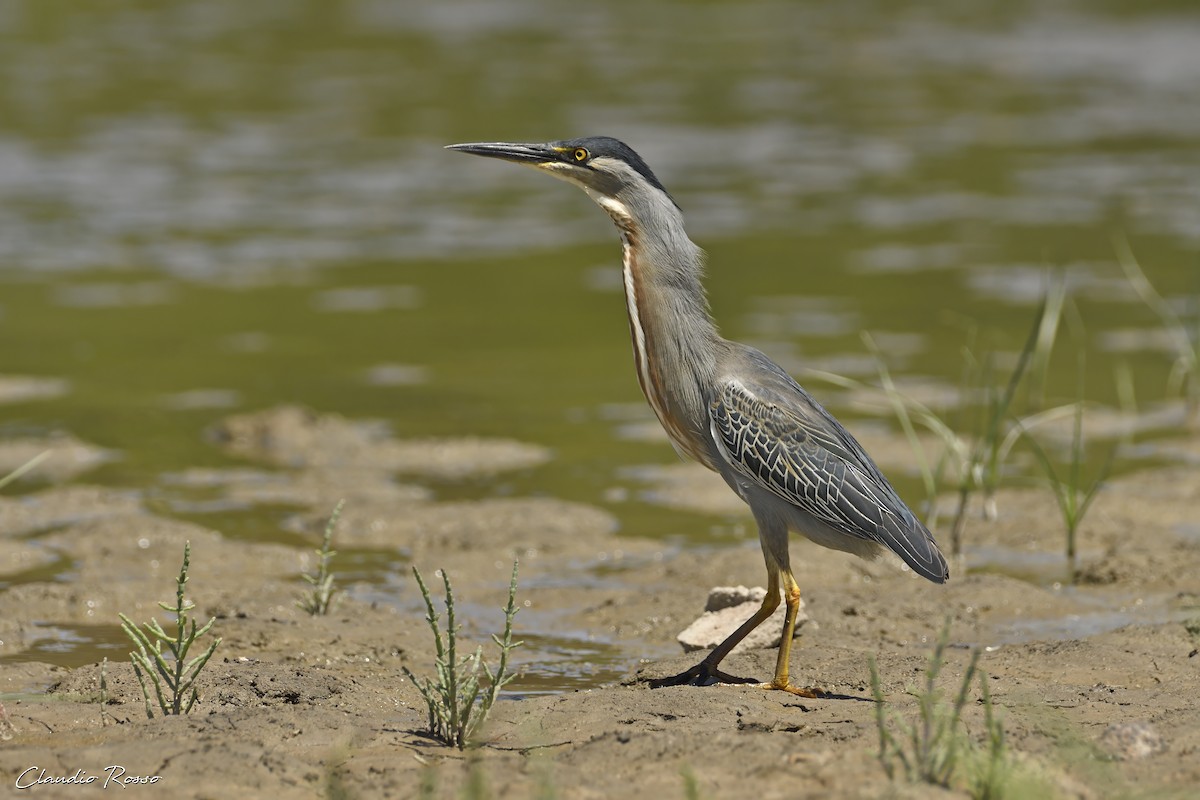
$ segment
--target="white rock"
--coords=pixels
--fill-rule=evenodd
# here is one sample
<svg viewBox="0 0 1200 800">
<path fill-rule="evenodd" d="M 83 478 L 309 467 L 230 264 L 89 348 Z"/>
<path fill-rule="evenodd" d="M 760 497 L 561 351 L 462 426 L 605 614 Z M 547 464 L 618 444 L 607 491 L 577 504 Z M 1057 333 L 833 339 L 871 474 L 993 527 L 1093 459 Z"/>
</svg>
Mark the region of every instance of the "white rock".
<svg viewBox="0 0 1200 800">
<path fill-rule="evenodd" d="M 706 612 L 720 610 L 752 602 L 760 605 L 767 592 L 763 587 L 748 588 L 740 585 L 735 587 L 715 587 L 710 590 L 705 607 Z"/>
<path fill-rule="evenodd" d="M 759 609 L 767 591 L 761 587 L 748 588 L 740 586 L 736 587 L 716 587 L 710 591 L 705 613 L 678 635 L 677 639 L 686 652 L 716 647 Z M 782 602 L 775 613 L 747 636 L 733 651 L 779 647 L 781 640 L 786 607 Z M 810 624 L 801 599 L 797 616 L 796 633 L 806 624 Z"/>
</svg>

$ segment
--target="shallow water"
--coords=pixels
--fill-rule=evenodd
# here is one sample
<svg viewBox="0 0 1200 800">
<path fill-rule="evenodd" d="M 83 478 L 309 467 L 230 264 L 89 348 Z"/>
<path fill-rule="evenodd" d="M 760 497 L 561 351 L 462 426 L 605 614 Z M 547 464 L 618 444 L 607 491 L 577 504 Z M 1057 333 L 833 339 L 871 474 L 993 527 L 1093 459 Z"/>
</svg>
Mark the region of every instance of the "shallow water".
<svg viewBox="0 0 1200 800">
<path fill-rule="evenodd" d="M 146 489 L 165 510 L 248 539 L 299 542 L 281 528 L 285 509 L 228 509 L 170 481 L 181 469 L 233 465 L 202 433 L 225 414 L 286 402 L 387 421 L 399 435 L 502 435 L 554 448 L 552 463 L 520 474 L 433 487 L 439 498 L 541 493 L 608 506 L 630 535 L 712 542 L 728 521 L 659 508 L 630 466 L 672 462 L 670 448 L 629 432 L 650 421 L 632 372 L 612 227 L 582 194 L 524 171 L 440 150 L 447 142 L 614 134 L 640 150 L 685 210 L 693 237 L 709 250 L 711 301 L 725 334 L 757 344 L 795 372 L 812 367 L 870 381 L 876 372 L 858 333 L 872 331 L 899 382 L 953 398 L 963 369 L 962 346 L 976 331 L 977 351 L 1018 351 L 1050 268 L 1063 268 L 1085 327 L 1065 332 L 1046 384 L 1053 403 L 1076 398 L 1075 348 L 1087 347 L 1086 397 L 1116 406 L 1115 372 L 1126 364 L 1139 402 L 1162 401 L 1173 356 L 1159 324 L 1124 282 L 1109 237 L 1127 233 L 1151 281 L 1186 319 L 1200 294 L 1200 15 L 1182 3 L 964 3 L 906 6 L 869 0 L 827 9 L 785 3 L 556 6 L 543 0 L 398 4 L 382 0 L 124 1 L 100 8 L 41 0 L 9 0 L 0 14 L 0 373 L 66 380 L 65 391 L 6 402 L 0 437 L 66 430 L 119 456 L 77 480 Z M 842 391 L 814 382 L 816 393 L 849 422 L 866 413 Z M 398 561 L 382 560 L 362 579 L 394 587 Z M 896 474 L 902 493 L 917 495 L 915 474 Z"/>
<path fill-rule="evenodd" d="M 1169 622 L 1182 622 L 1194 615 L 1194 608 L 1189 608 L 1177 593 L 1137 593 L 1118 599 L 1110 593 L 1091 592 L 1087 588 L 1066 586 L 1055 583 L 1054 590 L 1069 598 L 1079 606 L 1080 611 L 1058 617 L 1017 619 L 1000 626 L 989 641 L 983 642 L 989 649 L 1028 642 L 1084 639 L 1133 625 L 1151 626 Z"/>
<path fill-rule="evenodd" d="M 119 624 L 105 624 L 83 625 L 35 622 L 25 634 L 27 647 L 19 652 L 0 655 L 0 665 L 32 661 L 48 663 L 72 668 L 92 664 L 106 657 L 112 660 L 125 660 L 128 656 L 132 645 Z"/>
</svg>

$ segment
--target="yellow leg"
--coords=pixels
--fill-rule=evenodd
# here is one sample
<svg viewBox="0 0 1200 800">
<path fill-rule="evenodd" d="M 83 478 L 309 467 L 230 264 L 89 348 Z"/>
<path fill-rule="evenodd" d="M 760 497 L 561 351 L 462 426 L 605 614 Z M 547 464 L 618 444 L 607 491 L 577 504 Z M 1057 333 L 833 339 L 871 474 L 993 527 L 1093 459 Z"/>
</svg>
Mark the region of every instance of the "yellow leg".
<svg viewBox="0 0 1200 800">
<path fill-rule="evenodd" d="M 760 625 L 774 613 L 780 602 L 780 569 L 768 558 L 768 585 L 766 595 L 759 609 L 720 644 L 701 662 L 687 671 L 671 677 L 649 681 L 651 688 L 689 684 L 703 685 L 715 681 L 722 683 L 755 683 L 755 680 L 735 677 L 719 670 L 718 665 L 749 633 Z M 792 609 L 793 630 L 796 610 Z M 791 573 L 786 573 L 789 579 Z M 796 582 L 791 579 L 792 585 Z"/>
<path fill-rule="evenodd" d="M 780 600 L 779 573 L 775 570 L 770 570 L 768 576 L 768 587 L 761 606 L 754 614 L 719 645 L 706 659 L 714 669 L 722 659 L 749 634 L 771 616 L 779 606 Z"/>
<path fill-rule="evenodd" d="M 790 653 L 801 596 L 800 589 L 789 567 L 782 568 L 768 555 L 766 560 L 768 571 L 768 589 L 760 608 L 702 661 L 691 669 L 674 676 L 650 681 L 651 688 L 689 684 L 706 685 L 713 682 L 726 683 L 757 683 L 754 680 L 735 677 L 719 670 L 718 665 L 747 635 L 772 615 L 779 606 L 781 583 L 786 610 L 782 641 L 780 645 L 774 679 L 769 683 L 756 684 L 761 688 L 780 690 L 808 698 L 819 698 L 829 696 L 820 689 L 795 687 L 790 684 L 789 677 Z"/>
<path fill-rule="evenodd" d="M 804 697 L 817 698 L 827 696 L 824 692 L 818 689 L 794 687 L 790 683 L 789 676 L 790 654 L 801 595 L 800 589 L 790 569 L 782 570 L 783 591 L 786 607 L 785 620 L 779 650 L 774 680 L 770 683 L 760 684 L 761 688 L 781 690 Z"/>
</svg>

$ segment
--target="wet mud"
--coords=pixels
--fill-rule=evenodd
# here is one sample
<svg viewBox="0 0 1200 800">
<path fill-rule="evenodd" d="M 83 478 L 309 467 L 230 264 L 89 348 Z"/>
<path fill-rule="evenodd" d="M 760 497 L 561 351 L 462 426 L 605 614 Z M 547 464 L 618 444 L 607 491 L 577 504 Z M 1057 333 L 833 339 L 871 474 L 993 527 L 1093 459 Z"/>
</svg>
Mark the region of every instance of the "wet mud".
<svg viewBox="0 0 1200 800">
<path fill-rule="evenodd" d="M 520 443 L 476 440 L 404 443 L 366 425 L 288 408 L 230 418 L 212 433 L 214 443 L 247 458 L 247 467 L 184 472 L 171 479 L 233 505 L 286 504 L 295 508 L 285 525 L 305 546 L 247 541 L 163 514 L 152 493 L 68 484 L 0 500 L 0 738 L 0 771 L 9 788 L 40 775 L 108 777 L 107 766 L 153 777 L 174 796 L 409 797 L 434 780 L 436 796 L 455 796 L 471 780 L 482 780 L 494 797 L 530 797 L 549 788 L 557 797 L 682 796 L 686 770 L 707 797 L 928 797 L 929 787 L 893 786 L 876 760 L 878 741 L 867 659 L 876 658 L 884 691 L 897 715 L 915 720 L 917 687 L 943 621 L 951 625 L 943 689 L 954 691 L 975 647 L 1014 752 L 1045 793 L 1063 797 L 1187 796 L 1200 782 L 1200 547 L 1194 514 L 1200 503 L 1200 475 L 1185 467 L 1137 473 L 1106 486 L 1080 532 L 1079 581 L 1068 581 L 1060 524 L 1050 493 L 1040 488 L 999 493 L 996 521 L 971 520 L 966 557 L 945 586 L 934 586 L 887 562 L 865 562 L 794 539 L 792 560 L 810 618 L 793 646 L 792 681 L 826 690 L 828 698 L 807 699 L 744 685 L 650 689 L 647 682 L 693 665 L 675 637 L 702 613 L 710 587 L 760 584 L 765 573 L 756 540 L 697 549 L 623 531 L 607 510 L 545 496 L 438 502 L 424 482 L 518 468 L 548 455 Z M 520 562 L 517 668 L 523 673 L 493 710 L 479 747 L 462 754 L 429 738 L 422 699 L 401 668 L 423 676 L 433 670 L 432 641 L 408 564 L 419 566 L 432 586 L 441 568 L 453 577 L 464 642 L 491 650 L 514 558 Z M 147 719 L 116 613 L 148 620 L 171 595 L 185 540 L 193 548 L 188 593 L 222 642 L 200 679 L 201 699 L 190 716 Z M 395 563 L 393 584 L 378 586 L 346 578 L 331 614 L 313 618 L 297 607 L 331 504 L 347 497 L 335 540 L 337 550 Z M 687 467 L 647 473 L 647 486 L 673 508 L 722 509 L 724 486 Z M 735 651 L 723 665 L 730 673 L 766 680 L 774 670 L 775 650 Z M 84 640 L 107 653 L 106 704 L 100 705 L 100 666 L 62 658 L 63 643 Z M 429 475 L 410 468 L 410 447 L 440 452 Z M 28 790 L 43 798 L 77 796 L 78 787 L 42 783 Z M 983 736 L 983 706 L 971 701 L 964 722 L 973 738 Z"/>
</svg>

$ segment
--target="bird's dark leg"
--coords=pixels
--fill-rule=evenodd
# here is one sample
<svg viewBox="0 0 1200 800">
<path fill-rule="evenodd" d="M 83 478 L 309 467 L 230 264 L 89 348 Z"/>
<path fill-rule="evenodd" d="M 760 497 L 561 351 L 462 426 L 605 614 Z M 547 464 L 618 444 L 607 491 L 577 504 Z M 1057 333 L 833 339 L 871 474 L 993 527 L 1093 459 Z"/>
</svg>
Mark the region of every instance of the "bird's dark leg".
<svg viewBox="0 0 1200 800">
<path fill-rule="evenodd" d="M 681 685 L 709 685 L 713 683 L 758 683 L 754 679 L 742 678 L 730 675 L 719 670 L 718 665 L 749 633 L 770 617 L 779 606 L 780 600 L 779 568 L 768 558 L 768 585 L 767 592 L 759 609 L 697 665 L 675 676 L 649 681 L 651 688 Z"/>
<path fill-rule="evenodd" d="M 800 589 L 789 567 L 785 567 L 782 571 L 783 591 L 786 608 L 785 620 L 778 655 L 775 676 L 773 682 L 760 684 L 760 688 L 782 690 L 804 697 L 817 698 L 828 696 L 824 691 L 814 688 L 802 688 L 791 685 L 789 678 L 790 652 L 801 595 Z"/>
</svg>

